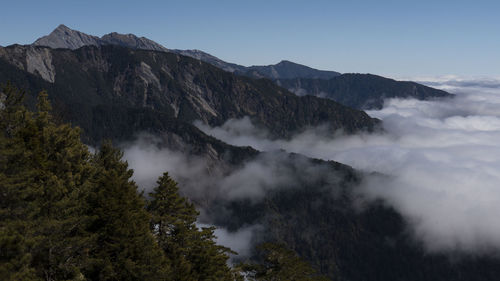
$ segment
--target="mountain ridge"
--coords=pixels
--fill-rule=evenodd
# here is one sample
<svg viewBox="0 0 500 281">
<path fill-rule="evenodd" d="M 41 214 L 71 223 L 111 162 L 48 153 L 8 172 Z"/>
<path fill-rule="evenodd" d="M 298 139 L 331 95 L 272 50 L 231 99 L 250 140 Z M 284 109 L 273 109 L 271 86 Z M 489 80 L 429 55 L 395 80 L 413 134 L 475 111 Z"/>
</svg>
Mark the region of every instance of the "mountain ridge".
<svg viewBox="0 0 500 281">
<path fill-rule="evenodd" d="M 261 66 L 251 66 L 246 68 L 245 72 L 240 74 L 246 75 L 257 78 L 282 79 L 306 78 L 329 79 L 341 75 L 339 72 L 322 70 L 315 69 L 310 67 L 286 60 L 282 60 L 278 63 L 273 65 Z"/>
<path fill-rule="evenodd" d="M 265 79 L 253 79 L 226 72 L 210 64 L 177 54 L 144 50 L 136 50 L 114 45 L 108 45 L 99 47 L 87 46 L 74 50 L 17 45 L 12 47 L 0 48 L 0 58 L 21 70 L 36 75 L 53 84 L 62 97 L 71 99 L 71 102 L 85 103 L 83 96 L 95 102 L 114 104 L 119 100 L 125 107 L 148 108 L 162 111 L 173 117 L 188 123 L 199 120 L 212 126 L 219 126 L 231 118 L 241 118 L 248 116 L 259 125 L 268 129 L 275 137 L 286 138 L 308 126 L 329 125 L 332 130 L 342 129 L 346 132 L 354 132 L 362 129 L 373 130 L 379 122 L 369 117 L 365 112 L 351 109 L 335 102 L 310 96 L 300 97 L 276 85 L 272 81 Z M 1 79 L 5 81 L 12 79 L 6 71 Z"/>
<path fill-rule="evenodd" d="M 42 37 L 34 41 L 32 45 L 39 46 L 43 46 L 53 48 L 64 48 L 74 50 L 86 46 L 118 45 L 138 49 L 161 51 L 168 51 L 168 49 L 153 41 L 144 37 L 139 37 L 133 34 L 121 34 L 116 32 L 112 32 L 99 37 L 87 34 L 70 28 L 61 23 L 57 28 L 53 30 L 50 34 Z"/>
<path fill-rule="evenodd" d="M 258 79 L 268 79 L 298 95 L 311 95 L 329 99 L 357 109 L 368 109 L 379 108 L 383 105 L 384 99 L 392 97 L 426 99 L 432 98 L 453 97 L 449 93 L 421 85 L 417 83 L 405 81 L 392 81 L 386 78 L 377 76 L 381 79 L 373 79 L 373 75 L 353 74 L 343 74 L 334 71 L 320 70 L 286 60 L 283 60 L 276 64 L 262 66 L 254 65 L 248 67 L 224 61 L 212 55 L 197 49 L 187 50 L 169 49 L 149 39 L 131 34 L 121 34 L 114 32 L 104 35 L 100 38 L 71 29 L 64 25 L 60 25 L 50 34 L 36 40 L 33 45 L 47 46 L 53 48 L 61 48 L 76 49 L 88 45 L 96 46 L 117 45 L 134 49 L 139 49 L 168 52 L 191 57 L 211 64 L 225 71 Z"/>
<path fill-rule="evenodd" d="M 278 85 L 287 89 L 299 95 L 311 95 L 331 99 L 350 107 L 363 110 L 372 109 L 382 109 L 385 99 L 394 98 L 413 98 L 421 100 L 426 100 L 436 98 L 449 98 L 454 96 L 445 91 L 426 86 L 412 81 L 400 81 L 371 74 L 350 73 L 341 75 L 328 79 L 306 78 L 282 79 L 276 79 L 275 81 Z"/>
<path fill-rule="evenodd" d="M 61 23 L 57 28 L 53 30 L 50 34 L 37 39 L 32 45 L 54 48 L 65 48 L 74 50 L 87 45 L 97 46 L 110 45 L 117 45 L 137 49 L 171 52 L 187 56 L 210 63 L 226 71 L 243 74 L 258 71 L 263 73 L 252 75 L 270 78 L 286 78 L 309 77 L 333 77 L 339 74 L 338 72 L 317 70 L 303 65 L 284 60 L 275 65 L 259 66 L 252 66 L 248 67 L 224 61 L 214 56 L 200 50 L 194 49 L 189 50 L 169 49 L 154 41 L 144 37 L 139 37 L 133 34 L 121 34 L 116 32 L 112 32 L 99 37 L 87 34 L 70 28 Z M 290 75 L 290 72 L 299 72 L 301 75 Z M 285 65 L 293 67 L 293 70 L 288 70 Z M 279 75 L 282 71 L 285 75 Z"/>
</svg>

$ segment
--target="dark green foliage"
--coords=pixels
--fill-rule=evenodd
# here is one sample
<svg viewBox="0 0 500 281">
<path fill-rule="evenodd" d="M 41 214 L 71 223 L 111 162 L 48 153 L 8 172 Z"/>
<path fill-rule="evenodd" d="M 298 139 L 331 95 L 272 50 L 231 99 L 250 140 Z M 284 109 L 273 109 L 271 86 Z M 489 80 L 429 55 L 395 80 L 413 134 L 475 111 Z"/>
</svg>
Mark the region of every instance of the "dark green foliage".
<svg viewBox="0 0 500 281">
<path fill-rule="evenodd" d="M 93 187 L 88 199 L 88 215 L 93 218 L 88 230 L 95 238 L 94 243 L 89 250 L 89 257 L 90 261 L 85 271 L 92 280 L 166 280 L 168 266 L 153 236 L 149 230 L 149 215 L 145 209 L 145 203 L 141 195 L 137 193 L 137 186 L 130 179 L 133 171 L 128 169 L 127 163 L 121 160 L 123 154 L 108 142 L 103 144 L 100 150 L 95 156 L 93 162 L 96 168 L 96 176 L 93 182 Z"/>
<path fill-rule="evenodd" d="M 321 276 L 306 262 L 299 258 L 295 252 L 286 248 L 284 245 L 269 243 L 265 243 L 258 246 L 259 256 L 260 263 L 255 263 L 244 265 L 242 265 L 242 269 L 248 273 L 248 277 L 254 280 L 271 281 L 325 281 L 329 280 L 327 277 Z"/>
<path fill-rule="evenodd" d="M 19 102 L 23 93 L 8 85 L 2 89 L 5 96 L 5 108 L 1 111 L 0 162 L 0 185 L 2 189 L 1 214 L 1 224 L 2 237 L 10 241 L 1 243 L 10 250 L 4 252 L 10 256 L 3 257 L 2 267 L 14 267 L 24 274 L 34 274 L 49 280 L 57 278 L 71 279 L 78 277 L 83 247 L 86 240 L 83 236 L 82 224 L 85 220 L 81 213 L 80 202 L 85 193 L 92 170 L 88 160 L 90 156 L 86 147 L 80 142 L 79 130 L 66 125 L 57 125 L 51 121 L 50 110 L 46 93 L 39 94 L 38 111 L 34 114 L 26 110 Z"/>
<path fill-rule="evenodd" d="M 9 85 L 2 88 L 0 96 L 0 275 L 2 280 L 231 280 L 238 276 L 227 265 L 229 249 L 215 244 L 213 228 L 198 229 L 195 224 L 198 213 L 191 204 L 177 194 L 177 185 L 165 175 L 159 182 L 158 196 L 150 205 L 154 218 L 146 211 L 146 202 L 134 182 L 130 180 L 132 173 L 119 150 L 113 148 L 110 142 L 105 142 L 98 153 L 92 156 L 80 139 L 79 129 L 66 124 L 57 124 L 50 113 L 51 108 L 45 92 L 39 94 L 36 113 L 29 111 L 22 105 L 24 93 Z M 165 221 L 173 227 L 161 227 L 169 233 L 150 231 L 150 222 Z"/>
<path fill-rule="evenodd" d="M 177 183 L 170 178 L 166 172 L 158 181 L 158 185 L 150 195 L 151 199 L 148 205 L 148 211 L 152 214 L 151 227 L 156 236 L 160 246 L 171 263 L 172 267 L 172 276 L 173 280 L 233 280 L 234 278 L 232 270 L 227 264 L 230 249 L 220 246 L 215 243 L 214 228 L 203 228 L 200 230 L 195 224 L 198 213 L 193 204 L 189 202 L 178 194 L 178 190 Z"/>
</svg>

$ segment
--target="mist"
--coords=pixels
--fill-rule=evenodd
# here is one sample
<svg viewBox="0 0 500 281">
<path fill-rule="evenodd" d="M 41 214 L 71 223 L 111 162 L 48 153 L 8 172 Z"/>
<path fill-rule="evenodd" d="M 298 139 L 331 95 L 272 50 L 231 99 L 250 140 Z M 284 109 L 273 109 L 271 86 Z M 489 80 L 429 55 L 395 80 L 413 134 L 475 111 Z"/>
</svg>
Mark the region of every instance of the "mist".
<svg viewBox="0 0 500 281">
<path fill-rule="evenodd" d="M 454 77 L 450 82 L 443 79 L 426 80 L 425 84 L 457 94 L 451 99 L 424 101 L 409 99 L 388 99 L 381 110 L 367 111 L 368 115 L 383 120 L 384 133 L 362 133 L 354 135 L 337 134 L 333 136 L 323 127 L 310 128 L 288 140 L 272 140 L 266 131 L 254 125 L 248 117 L 230 120 L 221 126 L 212 128 L 199 122 L 194 123 L 204 132 L 233 145 L 248 146 L 266 152 L 239 167 L 229 170 L 216 170 L 209 159 L 168 149 L 161 146 L 161 141 L 151 135 L 140 135 L 137 140 L 120 146 L 124 151 L 124 157 L 135 172 L 133 178 L 141 188 L 150 191 L 154 186 L 157 178 L 166 170 L 179 184 L 181 193 L 195 201 L 201 212 L 200 223 L 211 224 L 213 219 L 203 209 L 214 199 L 234 200 L 247 199 L 258 202 L 269 191 L 278 188 L 294 188 L 311 178 L 326 177 L 333 187 L 340 178 L 300 157 L 291 167 L 284 151 L 297 153 L 314 158 L 337 161 L 351 166 L 368 174 L 355 190 L 357 197 L 367 202 L 380 199 L 403 215 L 409 226 L 408 231 L 431 252 L 456 251 L 471 253 L 487 253 L 500 250 L 500 225 L 496 223 L 496 216 L 500 211 L 500 80 L 491 79 L 465 80 Z M 252 232 L 230 232 L 225 229 L 219 229 L 220 243 L 226 246 L 235 245 L 245 253 L 249 247 Z M 374 176 L 371 172 L 377 172 L 388 176 Z"/>
<path fill-rule="evenodd" d="M 157 179 L 166 171 L 178 184 L 180 194 L 194 202 L 200 214 L 197 222 L 198 226 L 212 226 L 218 222 L 234 219 L 230 209 L 223 204 L 238 200 L 251 204 L 257 204 L 272 191 L 280 189 L 299 189 L 306 185 L 312 185 L 318 181 L 325 186 L 337 186 L 342 179 L 342 175 L 338 174 L 325 164 L 317 163 L 305 157 L 298 155 L 292 156 L 285 152 L 278 150 L 262 153 L 238 166 L 222 169 L 214 168 L 213 160 L 187 153 L 183 153 L 164 147 L 160 138 L 147 134 L 140 134 L 134 141 L 118 145 L 123 151 L 130 168 L 134 170 L 132 178 L 146 195 L 154 189 Z M 236 259 L 244 258 L 251 253 L 254 245 L 262 235 L 258 235 L 263 228 L 260 223 L 249 225 L 245 224 L 238 228 L 230 231 L 219 224 L 216 230 L 217 242 L 237 252 Z M 247 128 L 239 127 L 238 131 L 259 135 L 251 125 Z M 327 190 L 331 195 L 335 197 L 335 190 Z M 263 134 L 259 137 L 265 138 Z"/>
<path fill-rule="evenodd" d="M 368 176 L 357 190 L 360 196 L 368 201 L 381 199 L 401 213 L 409 224 L 409 231 L 430 251 L 459 251 L 471 253 L 484 253 L 500 250 L 500 226 L 497 222 L 497 216 L 500 212 L 500 81 L 492 79 L 468 80 L 454 78 L 451 82 L 436 80 L 425 83 L 457 94 L 455 98 L 435 101 L 422 101 L 411 99 L 388 99 L 381 110 L 367 111 L 369 115 L 383 120 L 384 133 L 369 134 L 365 133 L 347 136 L 339 134 L 333 137 L 327 134 L 323 128 L 312 128 L 288 140 L 270 140 L 266 132 L 255 128 L 249 118 L 229 121 L 220 127 L 213 128 L 197 123 L 198 127 L 206 133 L 233 145 L 250 146 L 262 151 L 281 149 L 302 154 L 310 157 L 341 162 L 363 171 L 383 173 L 389 177 Z"/>
</svg>

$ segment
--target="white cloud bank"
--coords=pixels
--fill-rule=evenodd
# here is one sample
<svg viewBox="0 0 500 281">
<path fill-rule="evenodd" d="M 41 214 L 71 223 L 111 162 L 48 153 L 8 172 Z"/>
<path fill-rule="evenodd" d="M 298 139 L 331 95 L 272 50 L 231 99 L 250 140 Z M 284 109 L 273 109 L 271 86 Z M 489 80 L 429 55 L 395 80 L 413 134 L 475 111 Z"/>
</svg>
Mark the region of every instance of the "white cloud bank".
<svg viewBox="0 0 500 281">
<path fill-rule="evenodd" d="M 349 136 L 338 136 L 334 139 L 326 137 L 321 128 L 311 129 L 289 140 L 269 140 L 264 132 L 255 129 L 247 118 L 230 121 L 218 128 L 212 128 L 197 124 L 205 132 L 233 145 L 249 145 L 261 151 L 283 149 L 322 159 L 338 161 L 368 172 L 374 171 L 386 174 L 391 177 L 367 179 L 359 191 L 367 199 L 382 199 L 395 208 L 411 223 L 412 231 L 426 246 L 429 251 L 456 250 L 471 252 L 486 252 L 500 249 L 500 224 L 497 220 L 500 215 L 500 81 L 492 79 L 471 80 L 455 79 L 448 83 L 437 79 L 427 84 L 456 93 L 456 99 L 440 101 L 424 101 L 393 99 L 386 101 L 383 109 L 367 112 L 372 116 L 383 120 L 385 134 L 364 134 Z"/>
</svg>

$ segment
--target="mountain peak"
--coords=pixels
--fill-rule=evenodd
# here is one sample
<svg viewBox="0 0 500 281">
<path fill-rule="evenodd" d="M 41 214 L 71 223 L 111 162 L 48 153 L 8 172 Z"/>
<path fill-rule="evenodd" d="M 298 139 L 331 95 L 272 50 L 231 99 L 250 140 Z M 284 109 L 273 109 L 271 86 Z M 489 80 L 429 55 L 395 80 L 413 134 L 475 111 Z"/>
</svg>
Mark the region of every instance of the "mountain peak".
<svg viewBox="0 0 500 281">
<path fill-rule="evenodd" d="M 258 77 L 259 73 L 261 76 L 273 79 L 286 79 L 305 78 L 328 79 L 335 77 L 340 75 L 340 73 L 332 71 L 327 71 L 314 69 L 310 67 L 286 60 L 281 60 L 280 62 L 274 65 L 262 66 L 252 66 L 247 69 L 251 70 L 247 73 L 253 73 L 252 77 L 253 76 Z M 258 74 L 255 74 L 256 71 Z"/>
<path fill-rule="evenodd" d="M 56 48 L 76 49 L 88 45 L 98 46 L 105 45 L 117 45 L 137 49 L 142 49 L 160 51 L 168 51 L 168 49 L 157 43 L 144 37 L 139 37 L 133 34 L 122 34 L 115 32 L 110 33 L 105 35 L 100 38 L 95 36 L 89 35 L 79 31 L 70 28 L 63 24 L 60 24 L 57 28 L 52 31 L 49 35 L 41 37 L 34 42 L 33 45 L 44 46 Z"/>
<path fill-rule="evenodd" d="M 71 29 L 65 25 L 64 24 L 60 24 L 53 32 L 58 31 L 72 31 L 72 29 Z"/>
<path fill-rule="evenodd" d="M 130 48 L 139 49 L 151 50 L 158 51 L 162 51 L 166 52 L 168 49 L 161 45 L 147 38 L 143 37 L 139 37 L 133 34 L 121 34 L 116 32 L 112 32 L 101 37 L 100 42 L 101 45 L 118 45 Z"/>
<path fill-rule="evenodd" d="M 76 49 L 88 45 L 99 45 L 99 38 L 94 36 L 88 35 L 84 33 L 72 29 L 61 23 L 57 28 L 52 31 L 49 35 L 41 37 L 34 42 L 33 45 L 44 46 L 55 48 L 59 48 Z"/>
</svg>

